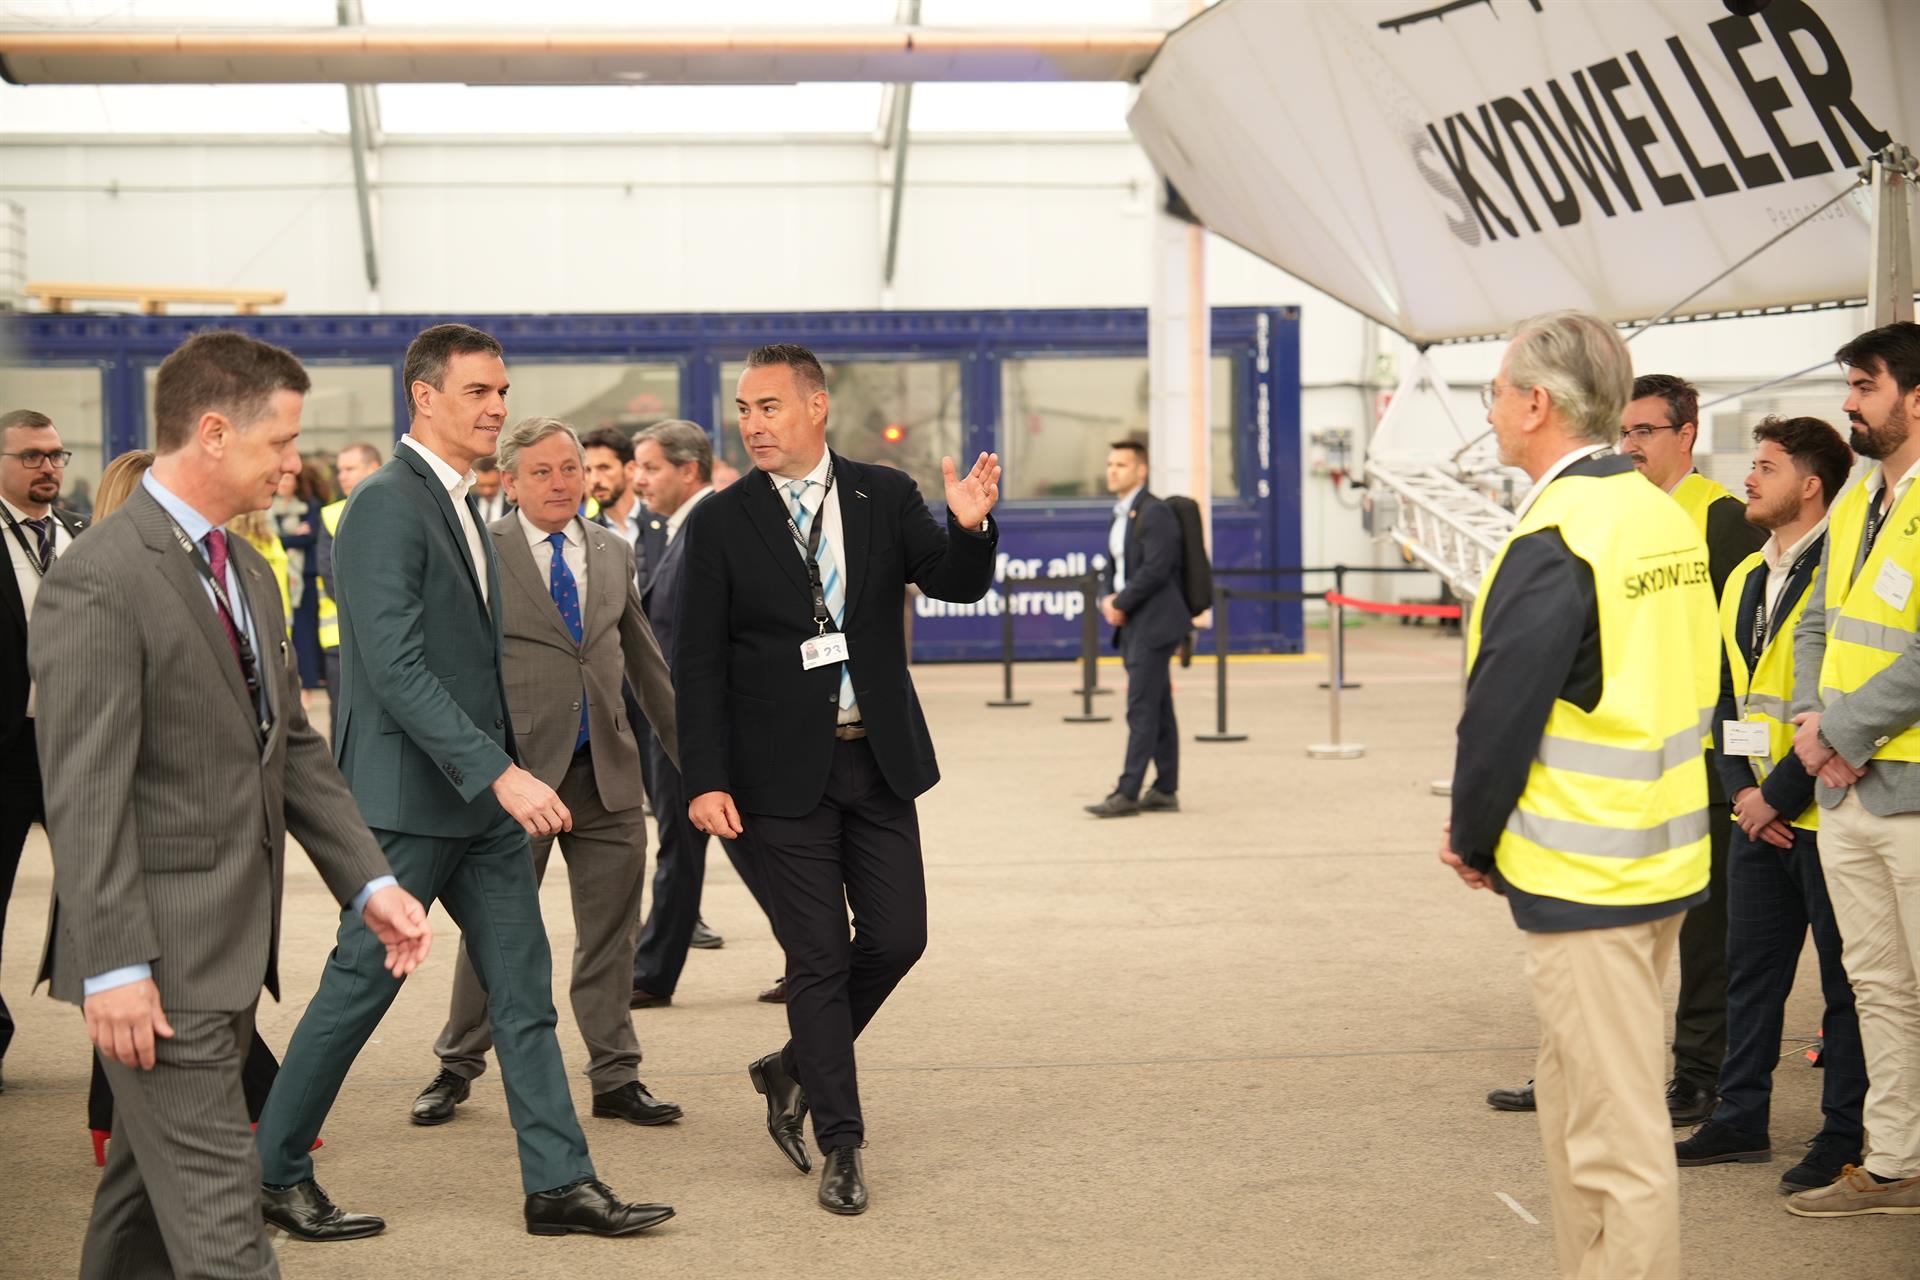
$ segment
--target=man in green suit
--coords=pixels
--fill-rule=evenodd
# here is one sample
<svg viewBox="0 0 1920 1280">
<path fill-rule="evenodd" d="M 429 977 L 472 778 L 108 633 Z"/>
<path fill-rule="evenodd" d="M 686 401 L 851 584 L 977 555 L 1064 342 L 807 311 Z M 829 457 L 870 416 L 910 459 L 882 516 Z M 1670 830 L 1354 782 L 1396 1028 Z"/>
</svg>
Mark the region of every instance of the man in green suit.
<svg viewBox="0 0 1920 1280">
<path fill-rule="evenodd" d="M 498 341 L 469 325 L 445 324 L 424 330 L 409 347 L 404 366 L 412 424 L 392 460 L 356 488 L 334 549 L 343 663 L 334 741 L 340 767 L 402 886 L 424 902 L 443 901 L 489 996 L 489 1013 L 520 1159 L 530 1233 L 628 1235 L 672 1217 L 666 1205 L 623 1203 L 596 1177 L 569 1093 L 551 994 L 551 962 L 528 839 L 570 829 L 570 814 L 555 792 L 517 764 L 502 682 L 502 615 L 497 561 L 470 496 L 474 460 L 493 454 L 506 413 L 507 375 Z M 376 1216 L 342 1213 L 315 1185 L 308 1151 L 352 1063 L 397 993 L 399 984 L 380 967 L 385 951 L 357 918 L 343 918 L 335 949 L 293 1039 L 258 1129 L 265 1218 L 301 1240 L 338 1240 L 373 1234 L 385 1226 Z"/>
</svg>

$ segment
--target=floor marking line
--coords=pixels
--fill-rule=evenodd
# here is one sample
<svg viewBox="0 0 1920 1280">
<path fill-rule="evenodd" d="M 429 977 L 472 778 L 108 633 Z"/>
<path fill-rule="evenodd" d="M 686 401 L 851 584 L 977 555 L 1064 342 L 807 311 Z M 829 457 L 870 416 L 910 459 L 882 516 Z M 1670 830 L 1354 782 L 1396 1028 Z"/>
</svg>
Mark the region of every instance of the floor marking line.
<svg viewBox="0 0 1920 1280">
<path fill-rule="evenodd" d="M 1494 1195 L 1524 1221 L 1530 1225 L 1535 1226 L 1541 1225 L 1540 1221 L 1515 1199 L 1505 1191 L 1495 1191 Z"/>
</svg>

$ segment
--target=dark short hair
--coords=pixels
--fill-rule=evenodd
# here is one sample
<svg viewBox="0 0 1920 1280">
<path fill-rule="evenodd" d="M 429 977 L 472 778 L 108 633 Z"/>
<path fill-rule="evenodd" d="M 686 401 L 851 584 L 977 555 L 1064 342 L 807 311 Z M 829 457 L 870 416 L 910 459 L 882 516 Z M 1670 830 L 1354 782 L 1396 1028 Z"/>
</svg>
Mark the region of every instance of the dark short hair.
<svg viewBox="0 0 1920 1280">
<path fill-rule="evenodd" d="M 712 441 L 704 429 L 687 420 L 667 419 L 651 425 L 634 435 L 634 444 L 650 441 L 656 443 L 668 465 L 676 467 L 692 462 L 698 465 L 697 473 L 703 482 L 711 482 L 714 459 Z"/>
<path fill-rule="evenodd" d="M 746 364 L 749 369 L 784 365 L 790 367 L 802 389 L 808 395 L 826 389 L 826 375 L 821 362 L 809 348 L 796 343 L 775 343 L 756 348 L 748 354 Z"/>
<path fill-rule="evenodd" d="M 1148 448 L 1143 442 L 1133 439 L 1124 439 L 1110 442 L 1109 450 L 1124 450 L 1134 453 L 1142 464 L 1148 462 Z"/>
<path fill-rule="evenodd" d="M 473 464 L 473 470 L 477 473 L 491 473 L 499 469 L 496 455 L 486 455 L 475 460 Z"/>
<path fill-rule="evenodd" d="M 582 450 L 596 447 L 612 450 L 623 465 L 632 461 L 634 452 L 633 440 L 627 433 L 610 426 L 602 426 L 587 433 L 580 438 Z"/>
<path fill-rule="evenodd" d="M 1867 331 L 1840 348 L 1834 357 L 1842 367 L 1858 368 L 1877 375 L 1883 373 L 1893 378 L 1902 396 L 1920 386 L 1920 325 L 1913 322 L 1898 322 Z"/>
<path fill-rule="evenodd" d="M 1696 386 L 1677 376 L 1668 374 L 1645 374 L 1634 379 L 1629 399 L 1633 400 L 1657 396 L 1665 401 L 1670 415 L 1669 425 L 1676 427 L 1691 423 L 1698 427 L 1699 398 Z"/>
<path fill-rule="evenodd" d="M 1757 443 L 1771 440 L 1789 455 L 1802 475 L 1815 475 L 1821 483 L 1823 502 L 1830 505 L 1846 482 L 1854 461 L 1853 453 L 1837 429 L 1826 421 L 1808 416 L 1785 418 L 1769 415 L 1754 428 L 1753 439 Z"/>
<path fill-rule="evenodd" d="M 201 417 L 210 412 L 221 414 L 242 430 L 262 417 L 274 392 L 285 389 L 304 396 L 312 384 L 299 360 L 284 349 L 234 331 L 210 331 L 194 335 L 169 355 L 159 367 L 154 394 L 155 452 L 164 456 L 185 446 Z"/>
<path fill-rule="evenodd" d="M 481 353 L 504 355 L 500 343 L 489 334 L 475 327 L 459 323 L 445 323 L 422 330 L 409 345 L 403 363 L 403 381 L 410 420 L 415 414 L 415 403 L 412 388 L 417 382 L 424 382 L 436 389 L 442 391 L 448 363 L 454 355 Z"/>
<path fill-rule="evenodd" d="M 31 430 L 37 430 L 53 426 L 52 419 L 43 413 L 28 409 L 19 409 L 0 414 L 0 439 L 4 438 L 6 432 L 16 428 Z"/>
</svg>

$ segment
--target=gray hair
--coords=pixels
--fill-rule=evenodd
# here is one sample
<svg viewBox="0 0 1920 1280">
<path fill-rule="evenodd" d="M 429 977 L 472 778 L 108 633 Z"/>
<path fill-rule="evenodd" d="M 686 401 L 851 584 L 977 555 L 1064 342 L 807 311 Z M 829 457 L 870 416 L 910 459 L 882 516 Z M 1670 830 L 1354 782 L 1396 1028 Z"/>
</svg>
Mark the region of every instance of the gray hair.
<svg viewBox="0 0 1920 1280">
<path fill-rule="evenodd" d="M 1575 438 L 1608 445 L 1617 444 L 1621 415 L 1630 399 L 1633 380 L 1631 358 L 1615 327 L 1587 313 L 1561 311 L 1535 316 L 1520 323 L 1514 331 L 1505 373 L 1516 390 L 1544 389 Z"/>
<path fill-rule="evenodd" d="M 707 432 L 696 424 L 685 420 L 668 419 L 653 424 L 634 435 L 635 446 L 645 441 L 652 441 L 659 446 L 667 462 L 674 467 L 697 462 L 699 478 L 704 482 L 711 482 L 714 458 L 712 441 Z"/>
<path fill-rule="evenodd" d="M 517 459 L 519 452 L 555 435 L 564 433 L 574 444 L 580 459 L 584 464 L 584 450 L 575 429 L 565 421 L 550 417 L 529 417 L 516 422 L 501 433 L 494 456 L 500 471 L 517 473 Z"/>
</svg>

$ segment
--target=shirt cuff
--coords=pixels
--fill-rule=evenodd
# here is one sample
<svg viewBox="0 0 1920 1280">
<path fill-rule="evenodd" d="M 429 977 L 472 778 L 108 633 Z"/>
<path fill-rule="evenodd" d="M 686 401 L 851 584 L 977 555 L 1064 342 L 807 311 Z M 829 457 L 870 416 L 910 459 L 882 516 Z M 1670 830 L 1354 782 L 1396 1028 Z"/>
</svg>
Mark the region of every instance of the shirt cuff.
<svg viewBox="0 0 1920 1280">
<path fill-rule="evenodd" d="M 150 964 L 140 963 L 122 967 L 83 981 L 83 995 L 89 997 L 116 988 L 151 979 L 152 969 Z"/>
<path fill-rule="evenodd" d="M 397 878 L 390 874 L 377 877 L 371 880 L 356 894 L 350 905 L 352 913 L 356 916 L 362 915 L 367 902 L 375 893 L 384 888 L 397 885 Z"/>
<path fill-rule="evenodd" d="M 983 522 L 979 529 L 968 529 L 955 522 L 955 527 L 961 532 L 971 537 L 984 539 L 992 536 L 993 532 L 992 520 L 990 515 L 983 518 Z"/>
</svg>

